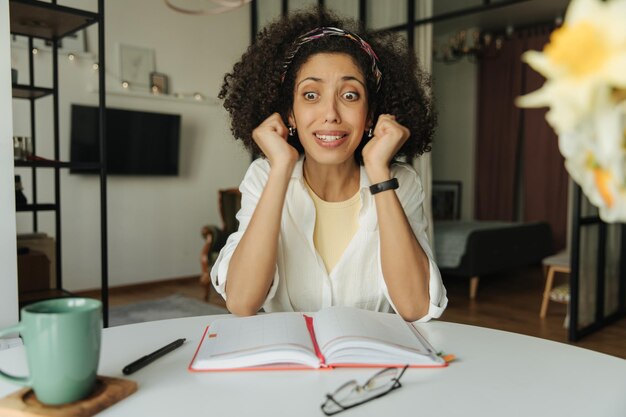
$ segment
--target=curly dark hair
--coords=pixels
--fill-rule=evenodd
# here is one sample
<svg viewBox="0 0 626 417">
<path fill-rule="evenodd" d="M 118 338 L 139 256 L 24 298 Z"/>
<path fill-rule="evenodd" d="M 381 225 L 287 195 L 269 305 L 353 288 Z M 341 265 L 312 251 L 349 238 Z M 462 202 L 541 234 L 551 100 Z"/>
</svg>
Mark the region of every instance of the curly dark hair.
<svg viewBox="0 0 626 417">
<path fill-rule="evenodd" d="M 250 46 L 230 73 L 226 73 L 219 95 L 231 117 L 231 130 L 236 139 L 240 140 L 252 155 L 263 154 L 252 138 L 252 131 L 274 112 L 279 112 L 286 124 L 293 105 L 294 84 L 299 68 L 313 55 L 319 53 L 345 53 L 351 56 L 366 78 L 368 110 L 375 126 L 379 114 L 393 114 L 398 122 L 410 130 L 411 135 L 395 156 L 410 159 L 429 151 L 436 122 L 436 116 L 432 103 L 430 77 L 420 67 L 413 51 L 408 48 L 406 42 L 399 34 L 390 32 L 373 33 L 366 30 L 354 20 L 341 18 L 323 8 L 316 7 L 289 14 L 265 27 L 258 35 L 255 43 Z M 282 81 L 285 57 L 292 48 L 293 42 L 301 35 L 319 27 L 336 27 L 355 33 L 371 45 L 379 59 L 379 68 L 382 73 L 382 80 L 378 92 L 375 78 L 371 70 L 372 60 L 354 41 L 340 36 L 325 36 L 302 45 L 287 70 Z M 296 134 L 289 137 L 289 143 L 302 154 L 304 150 Z M 361 150 L 368 140 L 366 134 L 355 154 L 356 160 L 362 163 Z"/>
</svg>

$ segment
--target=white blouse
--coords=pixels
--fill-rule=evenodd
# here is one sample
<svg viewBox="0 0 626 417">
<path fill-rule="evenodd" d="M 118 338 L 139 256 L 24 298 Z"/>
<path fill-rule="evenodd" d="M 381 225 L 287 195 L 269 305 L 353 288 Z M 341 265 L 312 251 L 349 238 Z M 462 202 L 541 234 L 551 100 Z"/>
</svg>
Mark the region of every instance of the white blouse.
<svg viewBox="0 0 626 417">
<path fill-rule="evenodd" d="M 315 210 L 313 202 L 307 191 L 303 175 L 303 158 L 301 157 L 294 168 L 286 194 L 281 221 L 275 277 L 263 307 L 266 312 L 287 311 L 314 312 L 326 307 L 340 305 L 384 312 L 395 310 L 387 289 L 382 273 L 377 216 L 374 198 L 369 191 L 370 183 L 363 166 L 360 173 L 360 190 L 362 206 L 359 215 L 359 228 L 330 274 L 312 242 L 315 223 Z M 430 303 L 427 315 L 417 321 L 421 322 L 440 317 L 448 301 L 439 270 L 433 260 L 433 256 L 427 235 L 428 222 L 423 213 L 424 192 L 418 175 L 412 167 L 406 164 L 392 164 L 391 175 L 399 180 L 400 187 L 395 190 L 417 239 L 429 259 L 429 285 Z M 210 273 L 214 288 L 226 299 L 225 288 L 230 260 L 249 223 L 267 181 L 270 169 L 267 159 L 257 159 L 250 166 L 240 186 L 242 197 L 241 208 L 237 215 L 239 230 L 229 236 Z"/>
</svg>

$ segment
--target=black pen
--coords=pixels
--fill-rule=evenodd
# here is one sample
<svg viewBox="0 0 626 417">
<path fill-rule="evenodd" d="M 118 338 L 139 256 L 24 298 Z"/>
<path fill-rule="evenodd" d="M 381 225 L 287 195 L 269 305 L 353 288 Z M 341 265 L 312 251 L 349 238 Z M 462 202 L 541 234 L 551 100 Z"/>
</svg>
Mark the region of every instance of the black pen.
<svg viewBox="0 0 626 417">
<path fill-rule="evenodd" d="M 186 339 L 185 338 L 181 338 L 145 356 L 144 356 L 128 365 L 123 368 L 123 373 L 126 375 L 133 373 L 147 365 L 155 360 L 181 346 L 182 346 Z"/>
</svg>

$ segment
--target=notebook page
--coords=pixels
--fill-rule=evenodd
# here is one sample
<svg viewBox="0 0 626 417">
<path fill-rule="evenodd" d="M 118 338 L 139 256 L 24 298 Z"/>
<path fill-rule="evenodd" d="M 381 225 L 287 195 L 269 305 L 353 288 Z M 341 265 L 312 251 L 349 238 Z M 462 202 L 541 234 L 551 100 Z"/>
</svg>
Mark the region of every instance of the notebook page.
<svg viewBox="0 0 626 417">
<path fill-rule="evenodd" d="M 0 338 L 0 351 L 3 350 L 12 348 L 17 346 L 21 346 L 22 344 L 22 339 L 20 338 L 8 338 L 6 339 Z"/>
<path fill-rule="evenodd" d="M 309 351 L 315 355 L 315 351 L 305 321 L 301 313 L 272 313 L 246 317 L 215 320 L 210 326 L 203 344 L 202 356 L 243 355 L 255 351 L 292 346 Z"/>
<path fill-rule="evenodd" d="M 426 354 L 429 353 L 425 347 L 413 333 L 406 322 L 399 315 L 364 310 L 348 307 L 338 307 L 325 308 L 317 312 L 314 319 L 316 337 L 321 350 L 325 354 L 329 345 L 344 341 L 348 343 L 355 338 L 366 339 Z"/>
</svg>

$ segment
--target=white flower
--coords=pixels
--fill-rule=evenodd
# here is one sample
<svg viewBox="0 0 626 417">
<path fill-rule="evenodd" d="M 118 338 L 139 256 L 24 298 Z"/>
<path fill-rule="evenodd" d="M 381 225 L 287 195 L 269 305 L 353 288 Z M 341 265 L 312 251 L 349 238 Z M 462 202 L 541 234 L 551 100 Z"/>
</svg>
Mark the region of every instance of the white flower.
<svg viewBox="0 0 626 417">
<path fill-rule="evenodd" d="M 518 99 L 517 103 L 522 107 L 550 107 L 546 118 L 559 135 L 559 148 L 565 159 L 566 169 L 592 203 L 600 208 L 600 217 L 607 222 L 626 221 L 626 0 L 573 0 L 568 9 L 563 26 L 552 33 L 549 43 L 542 52 L 528 51 L 522 57 L 528 64 L 547 78 L 542 88 Z"/>
<path fill-rule="evenodd" d="M 626 22 L 626 0 L 616 0 L 605 2 L 598 0 L 573 0 L 568 8 L 563 26 L 552 33 L 550 43 L 546 45 L 543 52 L 529 51 L 522 56 L 529 65 L 548 79 L 542 88 L 518 99 L 518 104 L 522 107 L 536 107 L 549 106 L 550 110 L 546 118 L 559 134 L 575 128 L 577 124 L 590 115 L 596 107 L 605 105 L 610 99 L 612 88 L 626 88 Z"/>
<path fill-rule="evenodd" d="M 593 205 L 599 207 L 601 219 L 608 222 L 626 221 L 626 151 L 626 104 L 608 109 L 598 109 L 592 121 L 579 125 L 579 128 L 559 135 L 559 147 L 562 154 L 565 158 L 565 166 L 574 181 L 581 186 L 584 193 Z"/>
</svg>

